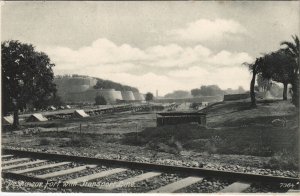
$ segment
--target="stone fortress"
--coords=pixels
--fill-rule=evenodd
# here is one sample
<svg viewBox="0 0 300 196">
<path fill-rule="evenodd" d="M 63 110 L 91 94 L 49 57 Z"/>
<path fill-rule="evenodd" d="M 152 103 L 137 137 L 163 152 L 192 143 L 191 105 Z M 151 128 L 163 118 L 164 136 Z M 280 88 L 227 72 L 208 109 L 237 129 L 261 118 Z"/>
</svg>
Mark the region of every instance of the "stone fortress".
<svg viewBox="0 0 300 196">
<path fill-rule="evenodd" d="M 145 99 L 144 95 L 138 92 L 126 91 L 118 91 L 114 89 L 96 89 L 93 87 L 97 84 L 97 79 L 92 77 L 84 76 L 59 76 L 54 79 L 54 82 L 57 86 L 57 93 L 65 103 L 95 103 L 95 97 L 99 95 L 103 96 L 106 100 L 108 104 L 114 104 L 120 102 L 135 102 L 144 101 Z"/>
</svg>

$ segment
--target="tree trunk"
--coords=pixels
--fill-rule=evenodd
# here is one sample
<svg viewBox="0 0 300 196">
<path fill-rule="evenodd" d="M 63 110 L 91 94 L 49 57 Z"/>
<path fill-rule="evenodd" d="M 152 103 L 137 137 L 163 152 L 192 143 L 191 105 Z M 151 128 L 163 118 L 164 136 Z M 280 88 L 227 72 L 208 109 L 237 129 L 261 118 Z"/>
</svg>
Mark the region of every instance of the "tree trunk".
<svg viewBox="0 0 300 196">
<path fill-rule="evenodd" d="M 299 105 L 299 93 L 300 89 L 299 80 L 299 76 L 297 76 L 293 79 L 292 86 L 292 102 L 298 109 Z"/>
<path fill-rule="evenodd" d="M 14 114 L 13 127 L 16 128 L 19 126 L 19 122 L 18 109 L 18 104 L 16 103 L 14 103 Z"/>
<path fill-rule="evenodd" d="M 288 84 L 286 83 L 284 83 L 283 96 L 283 100 L 287 100 L 287 92 Z"/>
<path fill-rule="evenodd" d="M 252 107 L 256 107 L 256 102 L 254 89 L 255 83 L 256 73 L 253 69 L 253 72 L 252 79 L 250 85 L 250 90 L 251 104 Z"/>
</svg>

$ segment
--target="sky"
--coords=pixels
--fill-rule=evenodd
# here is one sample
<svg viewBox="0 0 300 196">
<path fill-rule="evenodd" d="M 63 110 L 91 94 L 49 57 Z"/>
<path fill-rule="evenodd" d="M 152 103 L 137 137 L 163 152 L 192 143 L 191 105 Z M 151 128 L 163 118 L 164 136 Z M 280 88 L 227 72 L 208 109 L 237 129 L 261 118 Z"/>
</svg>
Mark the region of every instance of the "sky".
<svg viewBox="0 0 300 196">
<path fill-rule="evenodd" d="M 160 2 L 156 1 L 102 2 L 5 2 L 1 1 L 1 40 L 20 40 L 21 42 L 33 44 L 37 50 L 45 52 L 55 64 L 54 71 L 55 75 L 68 74 L 80 74 L 107 79 L 136 87 L 143 93 L 157 91 L 162 96 L 175 90 L 185 90 L 189 91 L 202 85 L 211 85 L 215 84 L 224 89 L 230 88 L 235 89 L 241 86 L 248 91 L 251 76 L 244 62 L 250 63 L 263 54 L 279 49 L 282 41 L 291 41 L 291 35 L 299 35 L 300 1 L 265 1 L 261 2 L 237 1 L 178 1 Z"/>
</svg>

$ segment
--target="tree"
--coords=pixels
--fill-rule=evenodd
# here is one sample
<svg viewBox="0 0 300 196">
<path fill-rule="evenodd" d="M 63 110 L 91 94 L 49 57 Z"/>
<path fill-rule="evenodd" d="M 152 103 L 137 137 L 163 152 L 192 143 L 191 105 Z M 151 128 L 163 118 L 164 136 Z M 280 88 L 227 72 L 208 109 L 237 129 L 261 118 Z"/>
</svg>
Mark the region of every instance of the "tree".
<svg viewBox="0 0 300 196">
<path fill-rule="evenodd" d="M 106 99 L 102 96 L 100 95 L 99 95 L 95 97 L 95 105 L 106 105 L 107 103 Z"/>
<path fill-rule="evenodd" d="M 283 83 L 284 88 L 283 93 L 283 100 L 287 100 L 287 88 L 289 83 L 292 83 L 293 74 L 293 69 L 295 61 L 294 60 L 291 56 L 286 54 L 285 50 L 282 50 L 282 49 L 277 51 L 269 53 L 264 56 L 264 62 L 262 66 L 261 67 L 261 75 L 264 79 L 271 80 L 278 82 Z"/>
<path fill-rule="evenodd" d="M 263 63 L 263 57 L 258 57 L 260 58 L 256 58 L 255 62 L 250 64 L 248 63 L 244 63 L 244 65 L 248 66 L 249 70 L 252 74 L 252 78 L 250 84 L 250 91 L 251 105 L 252 107 L 256 107 L 255 89 L 255 84 L 256 76 L 259 72 L 260 74 L 260 70 Z"/>
<path fill-rule="evenodd" d="M 190 93 L 187 91 L 179 90 L 175 90 L 177 91 L 174 91 L 171 93 L 166 94 L 164 97 L 167 98 L 186 98 L 190 97 Z"/>
<path fill-rule="evenodd" d="M 62 100 L 61 97 L 55 94 L 49 99 L 51 100 L 49 100 L 47 105 L 50 105 L 48 106 L 52 105 L 58 107 L 56 106 L 61 106 L 65 104 Z"/>
<path fill-rule="evenodd" d="M 37 52 L 31 44 L 20 43 L 19 41 L 11 40 L 9 41 L 5 41 L 1 43 L 2 77 L 2 92 L 4 97 L 2 104 L 4 114 L 13 111 L 14 113 L 14 121 L 13 126 L 16 127 L 19 125 L 18 110 L 23 110 L 30 101 L 37 107 L 44 107 L 44 105 L 56 91 L 55 84 L 53 83 L 54 75 L 52 69 L 54 65 L 46 54 L 42 52 Z"/>
<path fill-rule="evenodd" d="M 153 100 L 154 97 L 152 93 L 148 92 L 149 93 L 146 93 L 145 99 L 146 101 L 150 101 Z"/>
<path fill-rule="evenodd" d="M 191 93 L 194 97 L 201 96 L 220 96 L 224 95 L 225 92 L 216 85 L 203 85 L 199 88 L 201 89 L 193 89 L 192 88 Z"/>
<path fill-rule="evenodd" d="M 293 69 L 292 70 L 293 74 L 291 79 L 292 89 L 291 88 L 292 94 L 292 101 L 294 105 L 298 107 L 299 105 L 299 54 L 300 46 L 299 39 L 297 35 L 293 35 L 295 36 L 292 36 L 293 42 L 285 41 L 280 44 L 287 47 L 285 49 L 286 54 L 292 57 L 294 57 L 293 58 L 295 62 L 293 65 Z"/>
<path fill-rule="evenodd" d="M 258 86 L 260 90 L 264 92 L 268 90 L 270 90 L 271 86 L 271 84 L 272 84 L 270 79 L 263 78 L 261 74 L 260 73 L 257 77 L 256 81 Z"/>
<path fill-rule="evenodd" d="M 197 89 L 192 89 L 191 92 L 192 96 L 195 97 L 202 95 L 201 94 L 201 93 L 200 89 L 196 88 Z"/>
</svg>

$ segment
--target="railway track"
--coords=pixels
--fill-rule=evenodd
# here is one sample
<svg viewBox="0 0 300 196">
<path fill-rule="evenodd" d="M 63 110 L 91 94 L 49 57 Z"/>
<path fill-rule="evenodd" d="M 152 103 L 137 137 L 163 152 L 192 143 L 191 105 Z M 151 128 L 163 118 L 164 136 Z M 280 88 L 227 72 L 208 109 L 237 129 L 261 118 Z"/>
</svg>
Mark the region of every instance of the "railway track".
<svg viewBox="0 0 300 196">
<path fill-rule="evenodd" d="M 190 192 L 262 192 L 291 192 L 299 190 L 299 186 L 300 178 L 270 176 L 223 171 L 191 167 L 186 167 L 163 165 L 147 163 L 133 162 L 120 160 L 104 159 L 57 154 L 53 154 L 37 152 L 3 149 L 2 152 L 2 178 L 16 181 L 20 180 L 32 183 L 47 185 L 51 185 L 61 189 L 68 188 L 75 192 L 149 192 L 153 193 Z"/>
</svg>

